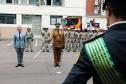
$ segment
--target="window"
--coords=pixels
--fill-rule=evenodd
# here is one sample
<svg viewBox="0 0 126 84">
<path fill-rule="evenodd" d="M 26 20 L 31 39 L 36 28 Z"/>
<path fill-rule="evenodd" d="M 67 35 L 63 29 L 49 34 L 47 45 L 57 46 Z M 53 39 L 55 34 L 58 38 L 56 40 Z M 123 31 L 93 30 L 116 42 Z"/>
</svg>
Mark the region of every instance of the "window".
<svg viewBox="0 0 126 84">
<path fill-rule="evenodd" d="M 50 24 L 52 25 L 56 25 L 54 24 L 60 23 L 61 25 L 62 21 L 62 16 L 50 16 Z"/>
<path fill-rule="evenodd" d="M 98 5 L 95 5 L 94 8 L 94 14 L 98 15 L 99 13 L 99 9 Z"/>
<path fill-rule="evenodd" d="M 61 6 L 61 0 L 53 0 L 53 5 L 60 6 Z"/>
<path fill-rule="evenodd" d="M 46 5 L 51 5 L 51 0 L 46 0 Z"/>
<path fill-rule="evenodd" d="M 3 4 L 3 0 L 0 0 L 0 4 Z"/>
<path fill-rule="evenodd" d="M 94 11 L 95 16 L 96 15 L 100 15 L 101 13 L 101 0 L 95 0 Z"/>
<path fill-rule="evenodd" d="M 0 24 L 16 24 L 16 14 L 0 14 Z"/>
<path fill-rule="evenodd" d="M 14 0 L 14 4 L 18 4 L 18 0 Z"/>
<path fill-rule="evenodd" d="M 33 22 L 38 22 L 36 23 L 41 24 L 41 16 L 39 15 L 22 15 L 22 24 L 33 24 Z"/>
<path fill-rule="evenodd" d="M 36 0 L 29 0 L 29 4 L 36 4 Z"/>
<path fill-rule="evenodd" d="M 32 16 L 30 15 L 23 15 L 22 18 L 22 24 L 32 24 Z"/>
<path fill-rule="evenodd" d="M 39 3 L 39 0 L 29 0 L 29 4 L 36 5 L 40 4 Z"/>
<path fill-rule="evenodd" d="M 21 4 L 27 4 L 27 0 L 21 0 Z"/>
<path fill-rule="evenodd" d="M 12 0 L 6 0 L 6 3 L 12 3 Z"/>
</svg>

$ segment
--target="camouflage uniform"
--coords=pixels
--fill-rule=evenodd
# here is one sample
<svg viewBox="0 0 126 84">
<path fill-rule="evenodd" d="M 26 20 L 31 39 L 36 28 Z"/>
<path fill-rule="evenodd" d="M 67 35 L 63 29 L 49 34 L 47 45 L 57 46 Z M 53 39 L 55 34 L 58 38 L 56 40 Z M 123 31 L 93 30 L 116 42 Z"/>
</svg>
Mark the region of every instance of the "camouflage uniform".
<svg viewBox="0 0 126 84">
<path fill-rule="evenodd" d="M 72 31 L 74 30 L 70 31 L 70 43 L 69 47 L 70 45 L 70 49 L 71 51 L 74 47 L 74 37 L 75 39 L 74 35 L 74 31 Z"/>
<path fill-rule="evenodd" d="M 43 30 L 45 31 L 41 32 L 43 39 L 42 47 L 42 51 L 45 52 L 45 51 L 49 52 L 49 45 L 50 33 L 49 34 L 48 30 Z"/>
<path fill-rule="evenodd" d="M 26 52 L 28 52 L 28 48 L 30 48 L 30 51 L 33 52 L 32 46 L 33 44 L 32 45 L 33 39 L 33 33 L 32 33 L 30 28 L 28 28 L 26 34 L 26 38 L 27 42 L 26 47 Z"/>
</svg>

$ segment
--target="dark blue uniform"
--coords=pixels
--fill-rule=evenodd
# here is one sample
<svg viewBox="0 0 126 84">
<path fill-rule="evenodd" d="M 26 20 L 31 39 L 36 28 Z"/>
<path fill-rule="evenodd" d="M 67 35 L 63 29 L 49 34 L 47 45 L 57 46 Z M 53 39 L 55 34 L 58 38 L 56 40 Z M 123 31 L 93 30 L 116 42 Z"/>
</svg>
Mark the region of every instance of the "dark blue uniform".
<svg viewBox="0 0 126 84">
<path fill-rule="evenodd" d="M 115 68 L 120 74 L 125 81 L 126 79 L 126 22 L 121 22 L 116 24 L 115 24 L 108 29 L 109 30 L 104 33 L 104 34 L 99 36 L 94 39 L 91 40 L 85 43 L 93 42 L 92 41 L 100 37 L 102 37 L 103 38 L 108 49 L 112 59 L 116 67 Z M 87 80 L 89 80 L 92 76 L 93 78 L 93 83 L 96 84 L 102 84 L 100 79 L 98 75 L 94 69 L 94 68 L 91 63 L 86 52 L 85 47 L 83 47 L 82 52 L 81 50 L 80 56 L 77 62 L 73 67 L 71 71 L 67 77 L 63 84 L 86 84 Z"/>
</svg>

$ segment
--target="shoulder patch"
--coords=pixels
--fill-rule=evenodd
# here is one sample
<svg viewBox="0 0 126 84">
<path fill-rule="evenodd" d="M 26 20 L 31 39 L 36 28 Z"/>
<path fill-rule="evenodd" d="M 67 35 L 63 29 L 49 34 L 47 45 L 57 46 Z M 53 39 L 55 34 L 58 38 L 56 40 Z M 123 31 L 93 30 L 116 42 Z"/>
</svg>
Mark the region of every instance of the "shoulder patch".
<svg viewBox="0 0 126 84">
<path fill-rule="evenodd" d="M 104 34 L 105 33 L 101 34 L 95 37 L 88 40 L 83 43 L 84 44 L 91 42 L 103 36 Z"/>
</svg>

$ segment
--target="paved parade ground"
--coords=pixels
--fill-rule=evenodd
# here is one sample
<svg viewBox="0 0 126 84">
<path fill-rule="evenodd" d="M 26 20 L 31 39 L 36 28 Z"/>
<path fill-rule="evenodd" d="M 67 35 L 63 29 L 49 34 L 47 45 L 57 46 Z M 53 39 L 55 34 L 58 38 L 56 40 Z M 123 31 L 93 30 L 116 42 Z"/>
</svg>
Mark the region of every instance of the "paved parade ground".
<svg viewBox="0 0 126 84">
<path fill-rule="evenodd" d="M 60 68 L 55 68 L 53 65 L 53 54 L 51 49 L 51 51 L 47 53 L 48 52 L 42 52 L 40 47 L 41 43 L 41 41 L 38 41 L 38 40 L 34 42 L 34 49 L 33 47 L 34 52 L 25 52 L 24 57 L 24 67 L 22 68 L 18 67 L 18 68 L 15 67 L 17 62 L 16 52 L 15 51 L 12 45 L 12 40 L 1 40 L 0 43 L 0 84 L 62 84 L 63 81 L 67 75 L 70 70 L 72 66 L 76 61 L 76 58 L 79 53 L 80 52 L 63 52 L 62 57 L 62 64 Z M 88 83 L 88 84 L 92 84 L 92 83 L 91 79 Z"/>
</svg>

